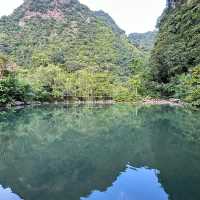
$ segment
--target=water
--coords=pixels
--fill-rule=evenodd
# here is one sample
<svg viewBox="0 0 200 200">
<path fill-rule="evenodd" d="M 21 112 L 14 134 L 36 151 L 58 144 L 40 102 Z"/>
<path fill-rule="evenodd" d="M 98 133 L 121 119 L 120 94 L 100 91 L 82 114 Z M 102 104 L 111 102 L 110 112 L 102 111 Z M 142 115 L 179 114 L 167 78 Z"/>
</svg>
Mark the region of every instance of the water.
<svg viewBox="0 0 200 200">
<path fill-rule="evenodd" d="M 119 200 L 200 200 L 200 112 L 194 112 L 181 108 L 165 106 L 143 106 L 139 107 L 127 105 L 115 105 L 113 106 L 52 106 L 28 108 L 0 113 L 0 200 Z"/>
</svg>

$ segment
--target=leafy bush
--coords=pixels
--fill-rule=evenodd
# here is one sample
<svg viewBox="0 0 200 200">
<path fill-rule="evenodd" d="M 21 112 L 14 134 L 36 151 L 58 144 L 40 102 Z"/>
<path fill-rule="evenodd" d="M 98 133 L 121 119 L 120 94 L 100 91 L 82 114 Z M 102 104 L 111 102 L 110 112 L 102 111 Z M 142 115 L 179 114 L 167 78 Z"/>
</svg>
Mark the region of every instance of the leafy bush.
<svg viewBox="0 0 200 200">
<path fill-rule="evenodd" d="M 8 60 L 5 56 L 0 54 L 0 78 L 3 76 L 6 69 L 6 63 L 7 65 Z"/>
<path fill-rule="evenodd" d="M 187 102 L 190 103 L 195 106 L 200 107 L 200 66 L 197 66 L 192 70 L 190 74 L 186 75 L 179 76 L 179 83 L 176 87 L 176 92 L 177 96 L 178 96 L 183 99 Z"/>
<path fill-rule="evenodd" d="M 133 76 L 127 82 L 122 82 L 119 77 L 110 72 L 101 72 L 97 71 L 93 68 L 88 68 L 76 71 L 77 72 L 67 72 L 59 66 L 53 65 L 49 65 L 46 67 L 40 67 L 27 70 L 27 69 L 24 70 L 20 69 L 17 76 L 19 80 L 22 80 L 30 84 L 33 92 L 33 100 L 46 101 L 65 100 L 66 96 L 70 96 L 75 100 L 104 100 L 113 99 L 119 101 L 130 101 L 135 100 L 139 98 L 143 95 L 145 95 L 145 90 L 144 83 L 141 76 Z"/>
<path fill-rule="evenodd" d="M 68 1 L 38 0 L 25 0 L 23 4 L 11 15 L 0 19 L 0 52 L 5 52 L 12 63 L 16 63 L 17 67 L 16 77 L 4 77 L 2 81 L 2 103 L 6 103 L 15 100 L 25 100 L 28 98 L 35 101 L 63 101 L 69 96 L 76 100 L 78 99 L 87 100 L 113 99 L 121 101 L 131 101 L 139 99 L 143 96 L 146 96 L 146 89 L 147 81 L 145 81 L 146 75 L 148 71 L 145 65 L 148 56 L 131 44 L 127 36 L 115 26 L 117 26 L 108 15 L 99 16 L 76 0 Z M 8 46 L 9 51 L 5 50 Z M 36 12 L 31 13 L 27 11 Z"/>
<path fill-rule="evenodd" d="M 18 70 L 18 78 L 25 81 L 29 83 L 32 89 L 34 95 L 33 98 L 34 100 L 45 101 L 62 100 L 64 96 L 64 92 L 66 91 L 67 87 L 67 74 L 69 74 L 59 67 L 54 65 L 49 65 L 46 67 L 42 67 L 34 68 L 27 70 Z"/>
<path fill-rule="evenodd" d="M 190 3 L 184 4 L 182 6 L 178 6 L 174 9 L 166 9 L 158 25 L 160 30 L 155 45 L 155 47 L 152 52 L 151 60 L 152 72 L 153 80 L 157 83 L 164 86 L 163 89 L 165 95 L 169 96 L 173 95 L 175 91 L 173 88 L 175 88 L 178 81 L 177 77 L 187 74 L 196 66 L 200 63 L 200 5 L 199 1 L 190 1 Z"/>
<path fill-rule="evenodd" d="M 2 78 L 4 79 L 0 79 L 0 104 L 4 104 L 11 103 L 15 101 L 26 101 L 30 99 L 31 97 L 31 90 L 29 85 L 21 81 L 17 80 L 15 76 L 14 75 L 10 75 L 7 77 Z"/>
</svg>

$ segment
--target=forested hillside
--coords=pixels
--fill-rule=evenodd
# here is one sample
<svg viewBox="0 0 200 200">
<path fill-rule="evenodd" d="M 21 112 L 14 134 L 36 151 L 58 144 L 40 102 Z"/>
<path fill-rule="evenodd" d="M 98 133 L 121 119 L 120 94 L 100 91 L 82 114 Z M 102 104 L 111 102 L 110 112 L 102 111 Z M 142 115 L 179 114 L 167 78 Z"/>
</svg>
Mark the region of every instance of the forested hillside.
<svg viewBox="0 0 200 200">
<path fill-rule="evenodd" d="M 145 51 L 151 51 L 153 49 L 156 38 L 158 32 L 156 31 L 148 31 L 150 32 L 142 33 L 132 33 L 128 35 L 130 36 L 128 36 L 130 41 L 131 41 L 133 45 L 135 45 L 139 48 Z"/>
<path fill-rule="evenodd" d="M 123 34 L 125 34 L 125 31 L 120 28 L 112 18 L 110 15 L 101 10 L 97 11 L 95 11 L 95 16 L 98 18 L 107 25 L 111 27 L 114 32 L 120 35 Z"/>
<path fill-rule="evenodd" d="M 119 36 L 107 25 L 101 20 L 91 11 L 85 6 L 74 0 L 35 0 L 26 0 L 22 6 L 15 10 L 15 11 L 10 17 L 2 17 L 0 21 L 0 36 L 1 52 L 8 54 L 11 59 L 19 66 L 30 67 L 34 66 L 39 67 L 40 65 L 44 66 L 51 64 L 61 65 L 68 70 L 73 71 L 84 67 L 93 66 L 100 68 L 115 68 L 117 72 L 129 70 L 128 67 L 133 60 L 133 55 L 136 57 L 139 52 L 136 48 L 129 44 L 125 35 Z M 123 69 L 117 69 L 123 65 Z"/>
<path fill-rule="evenodd" d="M 189 0 L 167 1 L 167 7 L 158 21 L 157 27 L 159 32 L 149 32 L 145 34 L 131 34 L 128 38 L 125 33 L 108 14 L 102 11 L 93 12 L 87 6 L 80 4 L 78 0 L 24 0 L 24 3 L 9 16 L 0 17 L 0 105 L 13 104 L 17 101 L 27 102 L 38 101 L 42 102 L 70 100 L 98 100 L 135 101 L 147 98 L 177 98 L 196 106 L 200 106 L 200 0 Z M 149 60 L 149 51 L 151 55 Z"/>
<path fill-rule="evenodd" d="M 6 103 L 15 100 L 31 99 L 43 101 L 56 100 L 61 100 L 67 96 L 92 99 L 93 97 L 98 98 L 113 98 L 118 99 L 135 98 L 136 94 L 130 90 L 136 91 L 132 82 L 132 76 L 136 75 L 135 70 L 143 61 L 143 56 L 140 50 L 130 43 L 124 32 L 115 23 L 110 16 L 101 11 L 97 12 L 93 12 L 87 7 L 81 4 L 76 0 L 25 0 L 23 4 L 18 8 L 9 16 L 5 16 L 0 19 L 0 49 L 2 61 L 4 65 L 2 63 L 2 74 L 7 71 L 8 65 L 15 69 L 16 74 L 13 81 L 13 75 L 0 81 L 3 89 L 2 95 L 6 97 L 1 99 L 1 103 Z M 21 93 L 11 97 L 10 96 L 14 91 L 7 91 L 7 87 L 12 88 L 16 87 L 16 83 L 18 87 L 23 86 Z M 24 98 L 20 96 L 25 92 Z M 28 93 L 23 90 L 30 90 Z M 11 83 L 12 87 L 8 87 Z"/>
<path fill-rule="evenodd" d="M 169 97 L 174 96 L 182 99 L 195 105 L 200 105 L 200 2 L 197 0 L 186 0 L 182 1 L 177 1 L 173 4 L 169 4 L 169 6 L 164 12 L 158 24 L 159 32 L 155 47 L 152 53 L 151 62 L 151 71 L 153 76 L 154 86 L 161 96 Z"/>
</svg>

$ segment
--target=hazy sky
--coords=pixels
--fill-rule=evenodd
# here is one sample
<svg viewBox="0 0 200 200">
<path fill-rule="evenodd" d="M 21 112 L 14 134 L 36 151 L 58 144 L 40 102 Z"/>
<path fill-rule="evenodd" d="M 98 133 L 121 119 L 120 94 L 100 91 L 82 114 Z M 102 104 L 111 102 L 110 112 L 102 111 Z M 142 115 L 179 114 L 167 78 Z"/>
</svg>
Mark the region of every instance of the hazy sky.
<svg viewBox="0 0 200 200">
<path fill-rule="evenodd" d="M 87 5 L 93 10 L 99 10 L 101 9 L 105 11 L 111 15 L 119 26 L 123 29 L 128 33 L 133 32 L 145 32 L 154 29 L 157 19 L 161 14 L 165 6 L 166 2 L 166 0 L 80 0 L 80 2 Z M 15 8 L 20 5 L 23 1 L 24 0 L 1 0 L 0 12 L 0 16 L 10 14 L 13 10 Z"/>
</svg>

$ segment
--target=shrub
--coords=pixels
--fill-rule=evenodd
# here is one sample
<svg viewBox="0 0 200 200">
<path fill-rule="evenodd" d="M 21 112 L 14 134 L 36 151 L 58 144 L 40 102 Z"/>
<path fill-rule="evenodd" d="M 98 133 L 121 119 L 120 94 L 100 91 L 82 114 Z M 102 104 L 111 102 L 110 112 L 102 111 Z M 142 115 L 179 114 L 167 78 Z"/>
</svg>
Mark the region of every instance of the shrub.
<svg viewBox="0 0 200 200">
<path fill-rule="evenodd" d="M 0 80 L 0 104 L 4 104 L 11 103 L 14 101 L 24 101 L 24 102 L 30 99 L 31 97 L 31 89 L 29 85 L 23 82 L 18 80 L 14 75 L 9 75 L 8 77 L 4 77 L 4 78 Z"/>
<path fill-rule="evenodd" d="M 179 97 L 183 99 L 187 102 L 195 106 L 200 106 L 200 65 L 196 67 L 189 73 L 191 74 L 179 76 L 179 83 L 176 88 L 176 92 Z"/>
</svg>

